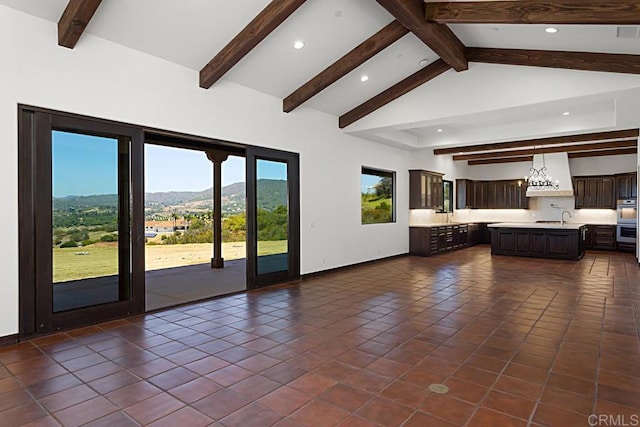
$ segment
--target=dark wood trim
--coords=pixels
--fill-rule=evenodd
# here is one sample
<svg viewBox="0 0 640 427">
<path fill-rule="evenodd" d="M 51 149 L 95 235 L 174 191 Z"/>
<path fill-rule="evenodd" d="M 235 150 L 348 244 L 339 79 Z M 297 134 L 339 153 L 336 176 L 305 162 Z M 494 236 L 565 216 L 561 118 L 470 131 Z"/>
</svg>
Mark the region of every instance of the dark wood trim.
<svg viewBox="0 0 640 427">
<path fill-rule="evenodd" d="M 200 70 L 200 87 L 208 89 L 265 38 L 299 8 L 306 0 L 272 0 L 242 31 L 238 34 L 204 67 Z"/>
<path fill-rule="evenodd" d="M 457 155 L 452 156 L 454 161 L 465 160 L 473 160 L 493 158 L 499 157 L 518 156 L 538 154 L 549 153 L 572 152 L 606 149 L 636 147 L 638 143 L 637 139 L 628 139 L 618 141 L 595 143 L 568 145 L 559 145 L 549 147 L 504 151 Z"/>
<path fill-rule="evenodd" d="M 253 289 L 299 279 L 300 275 L 300 200 L 299 169 L 299 155 L 295 153 L 272 149 L 252 147 L 247 149 L 246 164 L 246 187 L 247 207 L 246 211 L 247 241 L 246 245 L 247 251 L 247 289 Z M 257 220 L 257 180 L 256 167 L 257 160 L 266 160 L 287 163 L 288 207 L 288 267 L 286 271 L 263 274 L 257 274 L 257 243 L 258 239 Z"/>
<path fill-rule="evenodd" d="M 614 149 L 606 150 L 591 151 L 570 153 L 568 155 L 569 158 L 599 157 L 602 156 L 624 155 L 627 154 L 637 154 L 637 147 L 633 148 L 619 149 L 618 150 Z"/>
<path fill-rule="evenodd" d="M 50 332 L 123 316 L 144 311 L 144 257 L 144 222 L 139 220 L 144 213 L 143 198 L 143 164 L 142 129 L 61 115 L 41 110 L 35 111 L 24 106 L 19 106 L 19 115 L 22 119 L 19 146 L 25 148 L 20 154 L 20 177 L 26 179 L 20 196 L 23 201 L 20 205 L 21 229 L 25 230 L 19 234 L 21 254 L 20 265 L 20 336 L 26 336 Z M 132 239 L 125 239 L 131 242 L 127 253 L 122 254 L 121 280 L 125 285 L 121 301 L 62 312 L 53 313 L 51 242 L 52 221 L 51 204 L 51 134 L 53 129 L 101 136 L 118 137 L 119 152 L 119 177 L 129 178 L 129 174 L 137 176 L 137 182 L 128 187 L 130 179 L 120 181 L 120 194 L 127 187 L 119 205 L 132 203 L 132 216 L 140 225 L 130 227 L 125 224 L 120 232 L 128 234 L 131 228 Z M 127 288 L 126 283 L 131 283 L 133 287 Z M 128 223 L 129 214 L 128 208 L 126 218 Z"/>
<path fill-rule="evenodd" d="M 24 104 L 18 104 L 19 110 L 25 109 L 35 112 L 39 112 L 77 119 L 91 120 L 92 122 L 127 127 L 143 131 L 145 140 L 151 143 L 179 148 L 190 148 L 205 151 L 212 148 L 219 149 L 223 149 L 233 155 L 244 156 L 246 147 L 251 146 L 251 144 L 247 144 L 214 138 L 156 128 L 140 124 L 124 122 L 114 120 L 97 118 L 91 116 L 67 112 Z"/>
<path fill-rule="evenodd" d="M 518 157 L 495 158 L 489 159 L 469 160 L 468 163 L 469 166 L 479 165 L 494 164 L 508 163 L 519 162 L 529 162 L 533 161 L 533 156 L 520 156 Z"/>
<path fill-rule="evenodd" d="M 19 335 L 17 334 L 11 334 L 13 335 L 8 335 L 0 337 L 0 348 L 5 347 L 6 347 L 17 344 L 19 341 Z"/>
<path fill-rule="evenodd" d="M 522 140 L 508 142 L 481 144 L 434 149 L 434 154 L 437 155 L 474 152 L 496 150 L 502 150 L 516 148 L 531 147 L 539 145 L 556 145 L 583 142 L 609 140 L 627 138 L 637 138 L 640 134 L 639 128 L 622 130 L 562 136 Z"/>
<path fill-rule="evenodd" d="M 599 1 L 595 0 L 543 1 L 528 0 L 526 1 L 502 1 L 440 2 L 426 3 L 426 21 L 440 23 L 505 24 L 598 24 L 621 25 L 640 25 L 640 4 L 636 1 Z"/>
<path fill-rule="evenodd" d="M 410 32 L 396 19 L 389 24 L 345 55 L 323 71 L 314 77 L 283 100 L 283 112 L 290 112 L 368 60 Z"/>
<path fill-rule="evenodd" d="M 35 173 L 36 169 L 35 164 L 35 113 L 30 111 L 24 111 L 19 106 L 18 111 L 18 204 L 21 224 L 18 228 L 19 238 L 19 334 L 23 336 L 33 334 L 36 330 L 35 313 L 36 309 L 35 280 L 35 186 L 36 180 Z"/>
<path fill-rule="evenodd" d="M 465 51 L 465 46 L 447 25 L 426 22 L 424 18 L 425 14 L 425 8 L 423 0 L 375 0 L 385 9 L 422 41 L 434 52 L 448 64 L 457 71 L 464 71 L 468 69 L 468 63 Z"/>
<path fill-rule="evenodd" d="M 589 71 L 634 74 L 640 74 L 640 55 L 622 54 L 578 52 L 515 49 L 478 48 L 473 47 L 465 49 L 469 62 L 541 67 Z"/>
<path fill-rule="evenodd" d="M 452 67 L 441 59 L 439 59 L 401 81 L 393 86 L 361 104 L 343 115 L 339 119 L 339 127 L 343 128 L 351 124 L 396 99 L 447 71 Z"/>
<path fill-rule="evenodd" d="M 311 279 L 322 276 L 339 272 L 351 270 L 356 268 L 363 267 L 373 264 L 382 262 L 389 261 L 400 258 L 410 256 L 408 252 L 407 253 L 399 254 L 381 258 L 361 262 L 338 267 L 333 268 L 305 274 L 300 277 L 302 281 Z"/>
<path fill-rule="evenodd" d="M 100 5 L 102 0 L 69 0 L 67 5 L 58 23 L 58 45 L 72 49 L 74 48 L 96 11 Z"/>
</svg>

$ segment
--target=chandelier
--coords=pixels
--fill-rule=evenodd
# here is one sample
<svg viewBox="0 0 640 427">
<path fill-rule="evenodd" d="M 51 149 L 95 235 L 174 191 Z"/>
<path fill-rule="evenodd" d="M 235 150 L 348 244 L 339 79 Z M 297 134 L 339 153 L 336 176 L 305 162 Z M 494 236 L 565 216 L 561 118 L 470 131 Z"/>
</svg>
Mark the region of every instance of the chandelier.
<svg viewBox="0 0 640 427">
<path fill-rule="evenodd" d="M 559 181 L 557 180 L 554 182 L 551 176 L 547 174 L 547 169 L 545 163 L 544 152 L 542 155 L 542 166 L 539 170 L 534 167 L 535 165 L 532 160 L 532 165 L 529 176 L 524 177 L 528 189 L 559 189 Z"/>
</svg>

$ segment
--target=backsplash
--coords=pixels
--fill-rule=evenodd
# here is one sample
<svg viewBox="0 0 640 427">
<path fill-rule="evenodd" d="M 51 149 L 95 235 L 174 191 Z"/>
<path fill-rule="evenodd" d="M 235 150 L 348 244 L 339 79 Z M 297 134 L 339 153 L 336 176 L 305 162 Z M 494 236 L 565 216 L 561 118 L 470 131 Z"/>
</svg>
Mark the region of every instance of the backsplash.
<svg viewBox="0 0 640 427">
<path fill-rule="evenodd" d="M 559 221 L 563 210 L 571 213 L 571 218 L 564 217 L 571 222 L 577 222 L 593 224 L 616 224 L 616 211 L 612 209 L 574 209 L 574 197 L 538 197 L 529 199 L 529 209 L 469 209 L 457 210 L 448 214 L 448 218 L 454 222 L 524 222 L 547 221 Z M 409 210 L 409 226 L 415 226 L 446 222 L 447 214 L 437 213 L 433 210 Z"/>
</svg>

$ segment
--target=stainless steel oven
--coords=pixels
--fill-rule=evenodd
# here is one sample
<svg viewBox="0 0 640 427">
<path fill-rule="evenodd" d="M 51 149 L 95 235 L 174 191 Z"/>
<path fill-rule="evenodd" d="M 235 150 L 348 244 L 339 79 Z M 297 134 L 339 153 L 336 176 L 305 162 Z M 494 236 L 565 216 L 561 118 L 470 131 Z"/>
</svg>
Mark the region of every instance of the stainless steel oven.
<svg viewBox="0 0 640 427">
<path fill-rule="evenodd" d="M 637 225 L 637 200 L 633 199 L 626 200 L 617 200 L 617 208 L 616 212 L 618 225 L 625 224 L 632 224 Z"/>
<path fill-rule="evenodd" d="M 637 228 L 635 224 L 617 224 L 617 233 L 616 238 L 617 242 L 624 243 L 636 243 L 637 235 Z"/>
</svg>

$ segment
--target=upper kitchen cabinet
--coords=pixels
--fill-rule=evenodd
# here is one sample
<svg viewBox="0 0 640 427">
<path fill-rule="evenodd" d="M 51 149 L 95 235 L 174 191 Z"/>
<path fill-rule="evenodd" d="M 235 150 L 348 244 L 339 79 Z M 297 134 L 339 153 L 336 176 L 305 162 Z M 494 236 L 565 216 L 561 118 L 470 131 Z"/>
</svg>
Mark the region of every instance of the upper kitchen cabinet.
<svg viewBox="0 0 640 427">
<path fill-rule="evenodd" d="M 422 170 L 410 170 L 410 194 L 409 209 L 431 209 L 443 211 L 443 174 L 441 173 Z"/>
<path fill-rule="evenodd" d="M 528 209 L 528 200 L 526 197 L 526 189 L 521 180 L 472 181 L 465 179 L 458 179 L 456 182 L 456 209 Z"/>
<path fill-rule="evenodd" d="M 587 208 L 606 209 L 616 209 L 616 178 L 612 175 L 610 176 L 590 176 L 574 177 L 575 207 L 577 209 Z"/>
<path fill-rule="evenodd" d="M 617 199 L 637 199 L 637 174 L 634 172 L 630 172 L 632 173 L 619 174 L 615 176 L 615 183 L 617 194 Z"/>
</svg>

